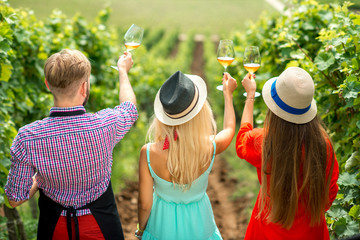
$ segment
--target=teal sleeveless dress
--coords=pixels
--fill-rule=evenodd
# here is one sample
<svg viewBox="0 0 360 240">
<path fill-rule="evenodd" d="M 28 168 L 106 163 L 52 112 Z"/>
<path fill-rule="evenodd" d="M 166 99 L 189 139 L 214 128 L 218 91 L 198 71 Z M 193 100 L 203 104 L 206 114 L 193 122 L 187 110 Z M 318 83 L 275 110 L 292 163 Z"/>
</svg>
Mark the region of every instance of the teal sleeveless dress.
<svg viewBox="0 0 360 240">
<path fill-rule="evenodd" d="M 216 145 L 213 141 L 214 151 L 210 165 L 208 169 L 192 183 L 191 187 L 186 192 L 182 191 L 179 185 L 167 181 L 157 176 L 151 167 L 150 162 L 150 144 L 147 145 L 147 160 L 149 169 L 154 181 L 154 188 L 152 209 L 145 229 L 142 238 L 144 240 L 163 240 L 167 239 L 178 240 L 217 240 L 222 239 L 221 235 L 216 225 L 210 201 L 206 192 L 208 181 L 208 177 L 213 165 L 216 149 Z"/>
</svg>

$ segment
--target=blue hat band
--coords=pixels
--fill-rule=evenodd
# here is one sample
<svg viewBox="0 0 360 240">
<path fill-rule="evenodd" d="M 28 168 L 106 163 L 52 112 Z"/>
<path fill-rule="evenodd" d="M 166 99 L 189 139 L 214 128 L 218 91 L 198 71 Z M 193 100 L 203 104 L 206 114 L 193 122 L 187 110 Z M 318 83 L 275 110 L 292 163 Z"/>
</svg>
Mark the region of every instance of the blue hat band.
<svg viewBox="0 0 360 240">
<path fill-rule="evenodd" d="M 302 109 L 294 108 L 288 105 L 280 99 L 280 98 L 277 93 L 276 88 L 276 83 L 277 79 L 272 83 L 271 90 L 271 96 L 277 105 L 283 110 L 288 113 L 296 115 L 300 115 L 305 113 L 310 109 L 311 105 L 311 104 L 307 107 Z"/>
</svg>

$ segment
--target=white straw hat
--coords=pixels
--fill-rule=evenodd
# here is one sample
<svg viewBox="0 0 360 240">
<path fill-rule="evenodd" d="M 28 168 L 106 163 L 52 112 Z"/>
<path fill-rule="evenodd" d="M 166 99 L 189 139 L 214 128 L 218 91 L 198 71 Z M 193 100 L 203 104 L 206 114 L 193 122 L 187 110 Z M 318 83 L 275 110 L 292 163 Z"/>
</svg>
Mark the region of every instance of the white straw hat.
<svg viewBox="0 0 360 240">
<path fill-rule="evenodd" d="M 167 125 L 173 126 L 182 124 L 190 120 L 198 114 L 202 108 L 207 98 L 207 90 L 205 82 L 200 76 L 184 74 L 180 71 L 177 71 L 165 81 L 155 97 L 154 106 L 154 112 L 159 121 Z"/>
<path fill-rule="evenodd" d="M 311 121 L 317 115 L 317 108 L 316 103 L 313 97 L 314 95 L 315 88 L 313 80 L 308 72 L 298 67 L 289 67 L 277 77 L 272 78 L 267 81 L 263 87 L 262 94 L 265 103 L 272 112 L 279 117 L 289 122 L 299 124 L 303 124 Z"/>
</svg>

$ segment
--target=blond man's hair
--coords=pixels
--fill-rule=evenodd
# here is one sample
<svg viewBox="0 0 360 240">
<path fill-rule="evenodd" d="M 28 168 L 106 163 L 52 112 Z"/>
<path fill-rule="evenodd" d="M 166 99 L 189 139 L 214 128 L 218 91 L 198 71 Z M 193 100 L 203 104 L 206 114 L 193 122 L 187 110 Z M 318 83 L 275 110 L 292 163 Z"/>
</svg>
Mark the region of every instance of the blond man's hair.
<svg viewBox="0 0 360 240">
<path fill-rule="evenodd" d="M 212 141 L 216 133 L 216 125 L 211 108 L 208 102 L 206 101 L 201 110 L 193 119 L 183 124 L 175 126 L 171 126 L 163 124 L 155 117 L 147 133 L 147 138 L 151 141 L 157 142 L 162 141 L 168 136 L 169 144 L 169 152 L 167 162 L 167 167 L 171 175 L 171 180 L 172 182 L 180 185 L 183 190 L 190 188 L 192 182 L 203 173 L 211 160 L 213 152 L 211 151 L 212 147 Z M 174 139 L 174 134 L 175 130 L 178 136 L 176 142 Z"/>
<path fill-rule="evenodd" d="M 89 61 L 85 55 L 77 50 L 73 50 L 65 49 L 61 51 L 50 56 L 47 60 L 45 64 L 44 71 L 45 77 L 49 85 L 50 90 L 52 91 L 55 96 L 59 94 L 71 96 L 82 82 L 88 81 L 91 71 L 91 66 Z"/>
</svg>

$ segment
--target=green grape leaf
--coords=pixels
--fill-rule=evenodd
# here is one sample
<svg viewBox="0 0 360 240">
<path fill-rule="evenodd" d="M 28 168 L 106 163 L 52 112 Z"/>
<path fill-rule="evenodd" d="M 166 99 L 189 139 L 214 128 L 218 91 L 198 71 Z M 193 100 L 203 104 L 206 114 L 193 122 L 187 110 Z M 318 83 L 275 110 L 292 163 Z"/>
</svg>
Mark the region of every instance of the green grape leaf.
<svg viewBox="0 0 360 240">
<path fill-rule="evenodd" d="M 304 30 L 314 30 L 316 27 L 316 25 L 312 23 L 305 21 L 302 26 Z"/>
<path fill-rule="evenodd" d="M 360 166 L 360 161 L 359 156 L 357 151 L 353 153 L 352 154 L 348 160 L 346 161 L 345 168 L 346 171 L 350 171 L 351 169 L 352 168 L 356 166 Z M 359 123 L 360 121 L 360 120 L 358 121 Z"/>
<path fill-rule="evenodd" d="M 350 91 L 348 91 L 344 96 L 345 99 L 349 99 L 352 98 L 356 99 L 358 94 L 358 92 Z"/>
<path fill-rule="evenodd" d="M 345 193 L 345 198 L 343 199 L 345 203 L 353 204 L 351 203 L 355 202 L 353 201 L 359 198 L 359 189 L 356 189 L 356 186 L 352 186 L 349 188 L 348 186 L 345 191 L 346 195 Z M 354 177 L 355 179 L 355 176 Z"/>
<path fill-rule="evenodd" d="M 304 59 L 305 57 L 305 55 L 300 49 L 296 51 L 292 51 L 290 54 L 291 57 L 295 59 Z"/>
<path fill-rule="evenodd" d="M 12 208 L 12 206 L 11 206 L 7 197 L 5 193 L 5 191 L 3 187 L 0 187 L 0 196 L 2 196 L 3 200 L 2 204 L 3 202 L 8 208 Z"/>
<path fill-rule="evenodd" d="M 320 9 L 319 14 L 321 17 L 321 19 L 323 19 L 327 21 L 331 21 L 333 17 L 333 16 L 332 12 L 323 10 L 321 10 Z"/>
<path fill-rule="evenodd" d="M 5 173 L 6 177 L 8 175 L 9 171 L 4 165 L 0 163 L 0 170 Z"/>
<path fill-rule="evenodd" d="M 315 65 L 317 66 L 320 71 L 323 71 L 327 69 L 333 64 L 335 63 L 335 58 L 331 53 L 327 53 L 323 52 L 316 56 L 315 60 L 314 61 Z"/>
<path fill-rule="evenodd" d="M 356 179 L 354 174 L 351 174 L 347 172 L 342 173 L 344 174 L 340 174 L 338 181 L 339 186 L 340 185 L 347 186 L 358 186 L 360 183 L 357 179 Z"/>
<path fill-rule="evenodd" d="M 0 66 L 0 81 L 4 81 L 6 82 L 10 79 L 12 72 L 13 67 L 12 66 L 11 64 L 3 63 Z"/>
<path fill-rule="evenodd" d="M 352 66 L 354 69 L 355 70 L 359 70 L 359 64 L 357 59 L 355 58 L 353 58 L 352 61 Z"/>
<path fill-rule="evenodd" d="M 336 38 L 332 40 L 334 46 L 336 47 L 342 44 L 346 44 L 348 38 L 347 36 L 343 36 L 343 37 Z"/>
<path fill-rule="evenodd" d="M 334 208 L 334 206 L 330 208 L 331 209 L 327 211 L 327 213 L 330 217 L 335 218 L 342 218 L 346 216 L 347 216 L 347 212 L 342 208 L 339 206 L 335 206 Z"/>
<path fill-rule="evenodd" d="M 352 20 L 354 24 L 359 25 L 360 25 L 360 15 L 355 15 L 355 19 Z"/>
<path fill-rule="evenodd" d="M 360 217 L 360 205 L 354 205 L 350 210 L 349 212 L 349 216 L 354 217 L 352 218 L 359 219 Z"/>
<path fill-rule="evenodd" d="M 360 91 L 360 82 L 358 81 L 356 76 L 352 75 L 351 75 L 347 77 L 344 85 L 344 89 L 343 94 L 344 98 L 350 100 L 348 99 L 354 98 L 352 99 L 357 99 L 358 94 Z"/>
<path fill-rule="evenodd" d="M 344 218 L 341 219 L 335 223 L 335 231 L 339 236 L 346 237 L 354 236 L 354 235 L 359 233 L 359 224 L 356 222 L 352 220 L 348 220 Z"/>
</svg>

